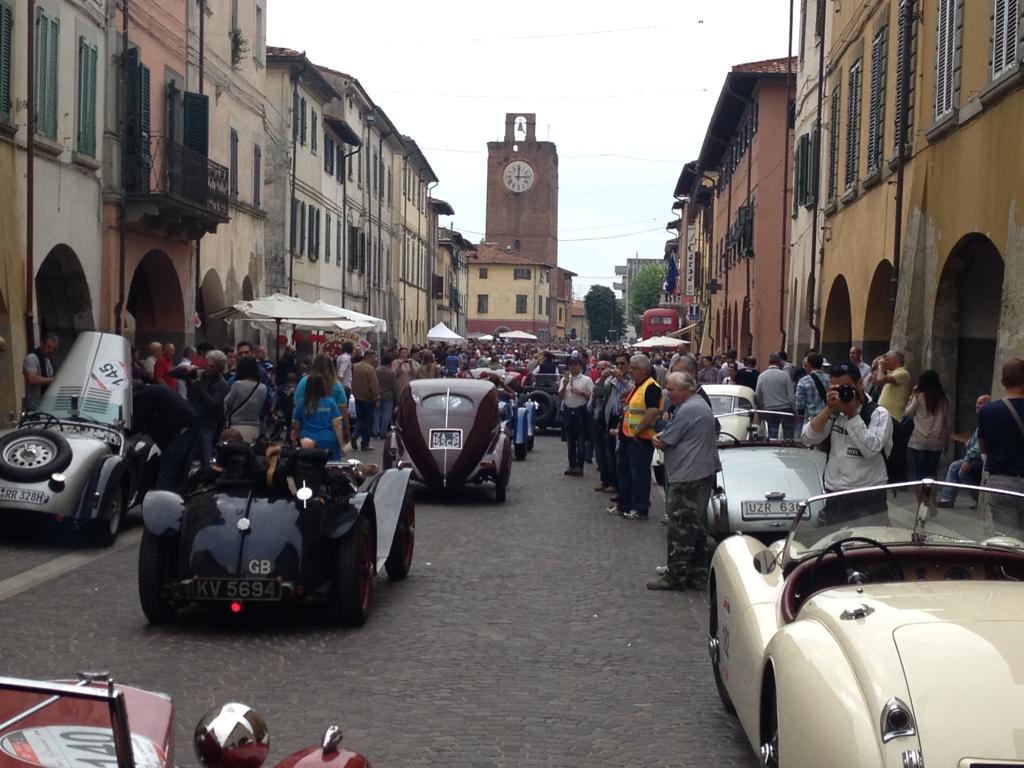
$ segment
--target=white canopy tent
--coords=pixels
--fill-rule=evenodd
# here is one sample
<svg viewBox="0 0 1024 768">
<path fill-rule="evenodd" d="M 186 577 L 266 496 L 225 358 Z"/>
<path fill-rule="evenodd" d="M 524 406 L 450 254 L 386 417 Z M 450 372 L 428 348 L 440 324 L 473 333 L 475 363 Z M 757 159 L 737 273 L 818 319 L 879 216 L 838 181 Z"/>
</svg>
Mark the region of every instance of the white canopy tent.
<svg viewBox="0 0 1024 768">
<path fill-rule="evenodd" d="M 534 341 L 539 340 L 537 336 L 524 331 L 511 331 L 500 334 L 501 338 L 505 339 L 520 340 L 529 340 Z"/>
<path fill-rule="evenodd" d="M 483 334 L 477 337 L 477 341 L 489 342 L 494 340 L 493 335 L 489 334 Z"/>
<path fill-rule="evenodd" d="M 462 342 L 466 339 L 450 329 L 442 322 L 436 325 L 427 332 L 427 339 L 431 342 L 441 342 L 445 343 L 454 342 Z"/>
<path fill-rule="evenodd" d="M 314 306 L 323 309 L 332 311 L 336 313 L 345 320 L 370 325 L 372 331 L 380 333 L 387 333 L 387 320 L 334 305 L 320 300 L 314 302 Z"/>
<path fill-rule="evenodd" d="M 687 341 L 667 336 L 656 336 L 636 343 L 632 345 L 632 349 L 675 349 L 681 346 L 690 344 Z"/>
</svg>

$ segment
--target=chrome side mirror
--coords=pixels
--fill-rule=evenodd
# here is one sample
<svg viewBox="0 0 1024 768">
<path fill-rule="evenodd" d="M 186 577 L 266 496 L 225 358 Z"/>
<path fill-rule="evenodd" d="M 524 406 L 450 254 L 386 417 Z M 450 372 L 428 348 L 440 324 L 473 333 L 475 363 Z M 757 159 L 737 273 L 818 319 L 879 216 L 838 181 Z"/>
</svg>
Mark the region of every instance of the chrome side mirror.
<svg viewBox="0 0 1024 768">
<path fill-rule="evenodd" d="M 775 568 L 777 564 L 777 555 L 769 549 L 763 549 L 754 556 L 753 563 L 755 570 L 761 574 L 766 575 L 772 572 Z"/>
<path fill-rule="evenodd" d="M 193 740 L 194 751 L 200 763 L 206 768 L 259 768 L 267 757 L 270 743 L 269 734 L 264 718 L 256 711 L 242 703 L 229 703 L 209 709 L 202 717 L 195 728 Z"/>
</svg>

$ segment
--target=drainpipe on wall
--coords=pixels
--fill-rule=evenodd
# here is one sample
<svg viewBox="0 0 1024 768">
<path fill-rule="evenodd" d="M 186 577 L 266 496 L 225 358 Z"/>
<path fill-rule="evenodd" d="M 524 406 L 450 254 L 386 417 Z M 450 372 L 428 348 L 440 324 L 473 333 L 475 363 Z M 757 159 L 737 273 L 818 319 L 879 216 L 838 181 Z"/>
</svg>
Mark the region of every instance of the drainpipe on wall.
<svg viewBox="0 0 1024 768">
<path fill-rule="evenodd" d="M 126 183 L 127 163 L 127 105 L 128 83 L 127 61 L 129 18 L 129 0 L 122 0 L 122 13 L 123 17 L 121 63 L 121 86 L 120 91 L 121 105 L 119 117 L 121 200 L 118 213 L 118 299 L 114 309 L 115 332 L 120 335 L 123 329 L 123 311 L 125 300 L 127 234 L 126 225 L 127 187 Z"/>
<path fill-rule="evenodd" d="M 893 258 L 893 269 L 890 287 L 890 309 L 895 312 L 899 282 L 902 230 L 902 221 L 907 137 L 907 126 L 909 118 L 909 94 L 910 60 L 912 44 L 912 28 L 914 17 L 914 0 L 907 0 L 903 8 L 903 14 L 900 20 L 901 31 L 905 42 L 903 56 L 899 63 L 901 75 L 899 126 L 897 134 L 897 171 Z"/>
<path fill-rule="evenodd" d="M 780 350 L 785 350 L 787 345 L 787 335 L 785 319 L 785 299 L 787 286 L 786 259 L 789 246 L 789 238 L 787 234 L 789 216 L 786 203 L 787 199 L 786 195 L 789 181 L 789 154 L 790 144 L 788 125 L 784 133 L 783 190 L 783 197 L 784 203 L 781 207 L 782 233 L 780 264 L 780 297 L 779 312 Z M 787 103 L 791 92 L 794 102 L 794 116 L 796 93 L 792 69 L 793 47 L 794 0 L 790 0 L 789 9 L 787 70 L 786 88 L 787 92 Z"/>
<path fill-rule="evenodd" d="M 373 173 L 379 175 L 378 181 L 379 185 L 378 196 L 378 218 L 377 241 L 376 246 L 379 254 L 376 278 L 377 288 L 383 303 L 385 295 L 387 296 L 385 312 L 392 338 L 395 338 L 393 319 L 393 303 L 386 289 L 383 285 L 381 272 L 385 262 L 386 254 L 382 241 L 382 209 L 385 190 L 385 179 L 381 173 L 384 167 L 383 153 L 382 149 L 384 141 L 395 132 L 390 130 L 385 134 L 380 134 L 378 148 L 378 165 L 373 169 Z M 386 336 L 381 342 L 386 343 Z M 368 182 L 368 186 L 372 191 L 372 187 Z"/>
<path fill-rule="evenodd" d="M 293 219 L 297 219 L 295 215 L 296 194 L 297 153 L 298 133 L 297 124 L 301 117 L 295 111 L 296 96 L 298 95 L 298 84 L 299 78 L 305 71 L 305 64 L 299 71 L 293 70 L 290 75 L 293 87 L 292 110 L 292 122 L 291 126 L 292 136 L 290 203 L 287 219 L 290 228 L 298 225 L 297 220 L 293 223 Z M 289 244 L 296 238 L 295 232 L 290 229 L 288 240 L 285 246 L 288 262 L 288 295 L 294 295 L 294 263 L 295 255 L 290 252 Z"/>
<path fill-rule="evenodd" d="M 432 296 L 433 284 L 432 276 L 436 261 L 436 241 L 437 225 L 435 225 L 431 231 L 428 227 L 427 238 L 428 238 L 427 247 L 428 255 L 430 266 L 427 289 L 427 320 L 426 322 L 428 330 L 434 326 L 434 308 L 435 304 Z M 426 194 L 428 201 L 431 196 L 433 188 L 440 182 L 436 181 L 428 185 Z"/>
<path fill-rule="evenodd" d="M 27 125 L 26 154 L 27 162 L 26 185 L 26 291 L 25 300 L 26 304 L 25 319 L 26 349 L 31 350 L 35 348 L 34 318 L 33 314 L 34 298 L 34 160 L 35 152 L 34 140 L 36 127 L 35 114 L 36 105 L 35 90 L 35 36 L 36 23 L 35 0 L 28 0 L 27 9 L 28 22 L 26 26 L 27 34 Z"/>
<path fill-rule="evenodd" d="M 807 311 L 808 324 L 813 332 L 811 346 L 816 349 L 820 348 L 820 329 L 816 319 L 817 290 L 816 285 L 816 265 L 819 260 L 823 269 L 824 247 L 822 243 L 820 255 L 818 251 L 818 238 L 820 209 L 821 171 L 822 117 L 825 80 L 825 15 L 825 0 L 818 0 L 816 19 L 816 32 L 819 40 L 818 47 L 817 98 L 815 124 L 819 140 L 819 146 L 814 158 L 816 185 L 814 206 L 812 210 L 811 253 L 810 271 L 806 288 L 809 299 Z M 837 126 L 830 126 L 830 131 L 835 131 Z"/>
<path fill-rule="evenodd" d="M 206 0 L 198 0 L 199 8 L 198 75 L 198 91 L 199 95 L 204 95 L 205 63 L 205 30 Z M 201 240 L 197 239 L 195 243 L 195 289 L 194 300 L 195 304 L 194 311 L 198 314 L 198 309 L 202 301 L 201 290 Z M 204 314 L 203 321 L 205 326 L 206 308 L 204 304 Z"/>
</svg>

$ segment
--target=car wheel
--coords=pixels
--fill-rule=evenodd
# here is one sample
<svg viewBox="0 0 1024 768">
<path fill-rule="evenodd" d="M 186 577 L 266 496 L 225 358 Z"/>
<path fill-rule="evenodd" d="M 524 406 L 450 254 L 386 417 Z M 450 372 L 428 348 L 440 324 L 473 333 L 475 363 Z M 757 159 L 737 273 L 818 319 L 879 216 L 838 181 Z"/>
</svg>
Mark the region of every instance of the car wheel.
<svg viewBox="0 0 1024 768">
<path fill-rule="evenodd" d="M 776 768 L 780 765 L 778 712 L 773 673 L 770 667 L 766 672 L 762 693 L 760 725 L 759 751 L 760 765 L 764 768 Z"/>
<path fill-rule="evenodd" d="M 495 482 L 495 501 L 498 503 L 503 503 L 506 501 L 507 491 L 507 478 L 503 478 L 499 476 Z"/>
<path fill-rule="evenodd" d="M 713 574 L 709 584 L 709 593 L 708 597 L 709 607 L 709 633 L 708 640 L 714 678 L 717 690 L 725 710 L 731 714 L 735 713 L 734 706 L 722 680 L 720 669 L 720 641 L 718 629 L 717 591 Z"/>
<path fill-rule="evenodd" d="M 527 455 L 527 445 L 524 441 L 523 443 L 516 443 L 514 446 L 514 455 L 516 460 L 525 460 Z"/>
<path fill-rule="evenodd" d="M 363 626 L 368 616 L 371 604 L 374 567 L 373 537 L 370 524 L 365 516 L 360 515 L 350 531 L 339 543 L 333 587 L 333 602 L 336 615 L 341 623 L 352 627 Z"/>
<path fill-rule="evenodd" d="M 532 452 L 534 448 L 534 435 L 530 435 L 527 439 L 527 450 Z"/>
<path fill-rule="evenodd" d="M 411 488 L 407 487 L 395 533 L 385 566 L 389 581 L 399 581 L 406 578 L 411 568 L 415 541 L 415 507 Z"/>
<path fill-rule="evenodd" d="M 51 430 L 23 429 L 11 432 L 0 439 L 0 477 L 17 482 L 33 482 L 48 478 L 51 474 L 65 470 L 72 461 L 72 450 L 63 436 Z"/>
<path fill-rule="evenodd" d="M 147 530 L 143 530 L 139 554 L 138 584 L 140 603 L 144 614 L 151 624 L 166 624 L 174 619 L 177 608 L 164 594 L 166 588 L 174 576 L 174 561 L 177 549 L 177 542 L 175 538 L 161 538 Z"/>
<path fill-rule="evenodd" d="M 97 518 L 89 522 L 86 528 L 86 536 L 89 542 L 96 546 L 107 548 L 113 545 L 120 530 L 124 514 L 124 497 L 121 488 L 114 488 L 108 495 Z"/>
<path fill-rule="evenodd" d="M 542 390 L 534 390 L 527 397 L 536 403 L 536 410 L 534 415 L 535 429 L 544 428 L 551 426 L 555 418 L 557 411 L 557 407 L 555 401 L 549 393 Z"/>
</svg>

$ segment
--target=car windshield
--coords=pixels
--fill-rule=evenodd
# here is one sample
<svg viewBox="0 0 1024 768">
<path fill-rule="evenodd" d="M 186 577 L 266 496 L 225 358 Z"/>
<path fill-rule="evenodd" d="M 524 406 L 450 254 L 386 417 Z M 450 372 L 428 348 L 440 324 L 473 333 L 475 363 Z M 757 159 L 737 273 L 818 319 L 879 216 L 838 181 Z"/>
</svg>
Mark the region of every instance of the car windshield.
<svg viewBox="0 0 1024 768">
<path fill-rule="evenodd" d="M 114 768 L 133 764 L 138 768 L 159 768 L 166 763 L 161 747 L 143 736 L 132 735 L 132 756 L 119 749 L 115 732 L 128 734 L 127 716 L 113 702 L 106 686 L 99 687 L 79 685 L 45 684 L 5 679 L 0 684 L 0 766 L 45 766 L 49 768 Z"/>
<path fill-rule="evenodd" d="M 741 411 L 753 409 L 753 404 L 745 398 L 732 395 L 716 394 L 709 394 L 712 410 L 716 416 L 727 415 L 737 411 Z"/>
<path fill-rule="evenodd" d="M 441 412 L 471 412 L 473 409 L 473 402 L 465 396 L 452 393 L 446 394 L 437 394 L 426 397 L 421 401 L 420 406 L 424 411 Z"/>
<path fill-rule="evenodd" d="M 1024 549 L 1024 495 L 988 490 L 979 487 L 927 482 L 899 484 L 816 497 L 808 501 L 803 513 L 795 520 L 787 545 L 787 559 L 795 560 L 816 554 L 843 539 L 862 537 L 885 544 L 977 544 Z"/>
</svg>

